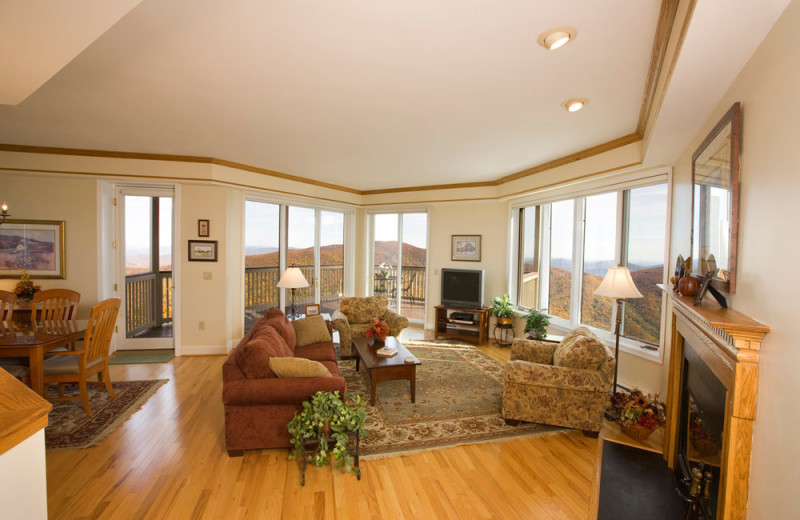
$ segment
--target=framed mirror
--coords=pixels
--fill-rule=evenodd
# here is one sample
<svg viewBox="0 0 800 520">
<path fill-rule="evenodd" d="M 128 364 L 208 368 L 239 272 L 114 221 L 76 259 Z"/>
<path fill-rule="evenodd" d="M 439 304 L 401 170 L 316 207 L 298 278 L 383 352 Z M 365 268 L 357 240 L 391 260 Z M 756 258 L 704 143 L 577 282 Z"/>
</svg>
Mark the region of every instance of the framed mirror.
<svg viewBox="0 0 800 520">
<path fill-rule="evenodd" d="M 734 294 L 736 285 L 736 270 L 739 188 L 739 162 L 741 143 L 741 109 L 738 101 L 726 113 L 694 153 L 692 159 L 693 204 L 692 252 L 694 273 L 700 275 L 712 274 L 711 286 L 722 291 Z"/>
</svg>

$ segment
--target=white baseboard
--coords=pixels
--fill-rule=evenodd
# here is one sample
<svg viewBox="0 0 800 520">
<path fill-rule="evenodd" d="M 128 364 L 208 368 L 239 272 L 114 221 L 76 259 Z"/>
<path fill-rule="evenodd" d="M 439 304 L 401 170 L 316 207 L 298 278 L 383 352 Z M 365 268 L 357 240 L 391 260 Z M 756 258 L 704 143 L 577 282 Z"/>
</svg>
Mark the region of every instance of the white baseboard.
<svg viewBox="0 0 800 520">
<path fill-rule="evenodd" d="M 181 356 L 217 355 L 226 355 L 228 352 L 225 346 L 217 345 L 211 346 L 183 346 L 181 349 Z"/>
</svg>

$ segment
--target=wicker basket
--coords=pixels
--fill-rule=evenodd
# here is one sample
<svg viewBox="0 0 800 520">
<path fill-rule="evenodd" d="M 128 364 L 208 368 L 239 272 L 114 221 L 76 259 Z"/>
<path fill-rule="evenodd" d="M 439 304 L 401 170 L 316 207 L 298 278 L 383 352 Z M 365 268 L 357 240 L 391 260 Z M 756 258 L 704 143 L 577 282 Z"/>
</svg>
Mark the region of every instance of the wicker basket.
<svg viewBox="0 0 800 520">
<path fill-rule="evenodd" d="M 638 424 L 626 425 L 620 423 L 620 427 L 621 431 L 630 437 L 638 441 L 644 441 L 652 434 L 655 429 L 650 429 L 645 427 Z"/>
<path fill-rule="evenodd" d="M 701 456 L 712 456 L 717 454 L 719 450 L 719 447 L 716 443 L 709 439 L 700 438 L 690 435 L 689 438 L 691 444 L 695 449 Z"/>
</svg>

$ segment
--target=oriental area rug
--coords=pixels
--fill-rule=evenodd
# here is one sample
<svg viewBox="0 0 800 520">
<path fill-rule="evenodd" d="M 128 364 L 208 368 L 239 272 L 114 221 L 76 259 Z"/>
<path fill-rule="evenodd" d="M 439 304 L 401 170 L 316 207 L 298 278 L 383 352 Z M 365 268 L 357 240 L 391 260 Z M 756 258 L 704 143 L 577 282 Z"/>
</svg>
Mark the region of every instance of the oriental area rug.
<svg viewBox="0 0 800 520">
<path fill-rule="evenodd" d="M 403 343 L 422 363 L 417 369 L 416 403 L 410 403 L 409 381 L 391 381 L 377 384 L 376 406 L 369 405 L 369 387 L 363 364 L 360 373 L 355 372 L 355 360 L 339 360 L 341 375 L 346 379 L 348 390 L 366 397 L 368 435 L 361 440 L 360 450 L 362 455 L 369 457 L 487 441 L 523 435 L 532 435 L 558 431 L 560 428 L 524 422 L 515 427 L 506 425 L 501 415 L 504 366 L 471 345 L 450 341 L 403 341 Z"/>
<path fill-rule="evenodd" d="M 109 433 L 121 424 L 131 415 L 137 411 L 156 390 L 169 380 L 145 380 L 141 381 L 117 381 L 112 383 L 116 399 L 111 399 L 104 386 L 88 385 L 89 398 L 93 416 L 89 417 L 85 414 L 81 401 L 53 402 L 53 409 L 49 415 L 49 423 L 45 430 L 45 443 L 48 450 L 75 448 L 84 448 L 96 445 Z M 65 396 L 79 396 L 78 384 L 65 384 Z M 57 397 L 57 385 L 49 385 L 50 397 Z"/>
</svg>

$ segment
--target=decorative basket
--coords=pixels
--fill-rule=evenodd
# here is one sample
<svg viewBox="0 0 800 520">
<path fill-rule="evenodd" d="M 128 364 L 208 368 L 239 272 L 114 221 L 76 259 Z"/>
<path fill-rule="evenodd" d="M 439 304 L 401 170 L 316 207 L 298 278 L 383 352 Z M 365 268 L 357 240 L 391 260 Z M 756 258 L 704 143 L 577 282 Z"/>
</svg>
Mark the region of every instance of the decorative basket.
<svg viewBox="0 0 800 520">
<path fill-rule="evenodd" d="M 712 456 L 717 454 L 719 450 L 719 446 L 711 440 L 706 438 L 698 438 L 694 436 L 690 435 L 689 438 L 691 444 L 695 449 L 701 456 Z"/>
<path fill-rule="evenodd" d="M 621 431 L 630 437 L 638 441 L 644 441 L 652 434 L 655 429 L 650 429 L 640 425 L 636 424 L 627 425 L 620 423 L 620 427 Z"/>
</svg>

